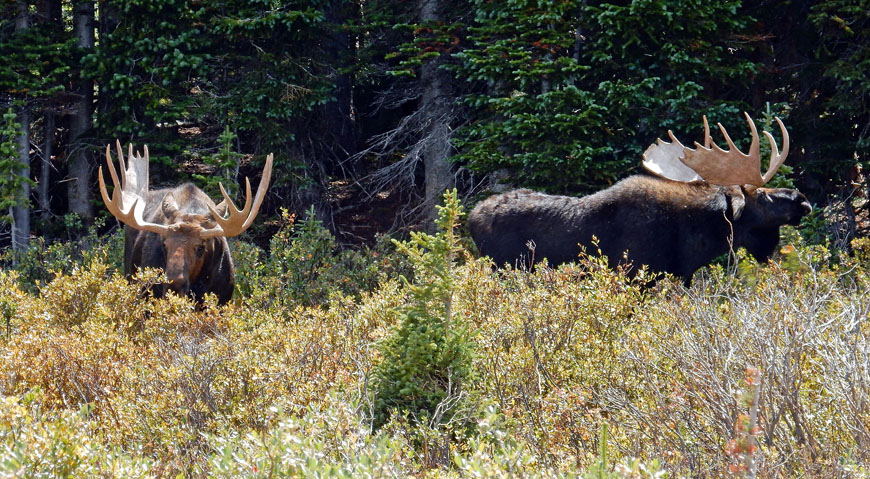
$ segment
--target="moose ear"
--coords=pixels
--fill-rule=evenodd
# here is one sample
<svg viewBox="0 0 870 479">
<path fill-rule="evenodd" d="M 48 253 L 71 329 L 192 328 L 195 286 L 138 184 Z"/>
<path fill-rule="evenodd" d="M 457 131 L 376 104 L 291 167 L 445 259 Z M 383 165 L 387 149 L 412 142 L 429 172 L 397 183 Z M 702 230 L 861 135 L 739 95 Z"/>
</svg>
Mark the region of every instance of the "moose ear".
<svg viewBox="0 0 870 479">
<path fill-rule="evenodd" d="M 225 199 L 218 204 L 217 203 L 215 210 L 222 218 L 226 215 L 228 207 L 227 201 Z"/>
<path fill-rule="evenodd" d="M 164 198 L 161 206 L 163 213 L 167 218 L 172 219 L 177 215 L 179 208 L 177 201 L 172 193 L 168 193 Z"/>
<path fill-rule="evenodd" d="M 744 209 L 746 202 L 745 196 L 743 190 L 739 187 L 734 187 L 730 195 L 728 195 L 731 207 L 733 220 L 736 220 L 740 218 Z"/>
</svg>

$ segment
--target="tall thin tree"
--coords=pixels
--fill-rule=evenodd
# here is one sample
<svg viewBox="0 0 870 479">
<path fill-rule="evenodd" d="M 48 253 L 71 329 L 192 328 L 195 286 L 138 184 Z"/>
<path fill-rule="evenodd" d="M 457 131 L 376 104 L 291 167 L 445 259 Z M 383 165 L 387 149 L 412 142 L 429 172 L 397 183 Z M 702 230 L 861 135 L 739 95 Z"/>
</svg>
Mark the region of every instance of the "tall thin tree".
<svg viewBox="0 0 870 479">
<path fill-rule="evenodd" d="M 51 159 L 54 153 L 57 112 L 57 102 L 50 97 L 44 107 L 43 114 L 43 139 L 42 156 L 36 193 L 37 201 L 42 219 L 46 221 L 51 214 L 49 189 L 52 164 Z M 43 0 L 38 3 L 38 13 L 42 22 L 53 27 L 62 28 L 62 7 L 61 0 Z"/>
<path fill-rule="evenodd" d="M 11 208 L 12 226 L 12 245 L 14 250 L 23 250 L 29 246 L 30 228 L 30 209 L 29 205 L 30 189 L 30 181 L 21 181 L 17 196 L 19 202 Z M 17 121 L 20 126 L 18 137 L 18 159 L 21 165 L 19 175 L 29 180 L 30 172 L 30 108 L 25 98 L 20 108 Z M 18 0 L 16 4 L 17 8 L 17 14 L 15 22 L 15 34 L 24 34 L 30 27 L 30 16 L 28 2 L 24 0 Z"/>
<path fill-rule="evenodd" d="M 453 88 L 454 82 L 450 74 L 443 68 L 447 55 L 441 55 L 423 63 L 420 70 L 419 79 L 422 94 L 420 108 L 423 113 L 426 136 L 423 140 L 424 144 L 420 154 L 423 158 L 425 187 L 424 198 L 425 217 L 428 223 L 427 228 L 432 229 L 437 215 L 436 205 L 445 191 L 454 185 L 454 178 L 448 159 L 451 155 L 451 145 L 450 141 L 453 124 L 456 119 L 454 108 L 456 101 L 456 95 Z M 421 23 L 439 24 L 445 22 L 444 13 L 446 6 L 444 0 L 421 0 L 419 12 Z"/>
<path fill-rule="evenodd" d="M 94 94 L 94 84 L 92 80 L 80 77 L 76 90 L 77 95 L 76 108 L 70 124 L 71 152 L 68 173 L 69 179 L 67 192 L 70 211 L 77 214 L 87 222 L 92 221 L 94 214 L 90 199 L 90 189 L 92 182 L 91 164 L 89 151 L 85 142 L 85 136 L 91 127 L 92 121 Z M 74 7 L 73 30 L 77 47 L 83 50 L 92 50 L 95 45 L 95 11 L 94 2 L 90 1 L 76 3 Z"/>
</svg>

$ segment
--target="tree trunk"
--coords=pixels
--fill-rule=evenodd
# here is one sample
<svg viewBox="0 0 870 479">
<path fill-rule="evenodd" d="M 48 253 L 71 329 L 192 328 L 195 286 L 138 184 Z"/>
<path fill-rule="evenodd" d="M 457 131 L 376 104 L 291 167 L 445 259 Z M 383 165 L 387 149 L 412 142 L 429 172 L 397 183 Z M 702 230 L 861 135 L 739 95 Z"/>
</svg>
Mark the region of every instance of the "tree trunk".
<svg viewBox="0 0 870 479">
<path fill-rule="evenodd" d="M 47 106 L 44 113 L 44 140 L 40 170 L 39 180 L 37 184 L 37 198 L 41 219 L 48 219 L 51 213 L 50 206 L 49 186 L 50 180 L 50 173 L 52 165 L 51 160 L 54 150 L 54 138 L 56 127 L 56 113 L 54 110 L 54 102 L 50 102 Z"/>
<path fill-rule="evenodd" d="M 30 106 L 26 103 L 26 99 L 18 113 L 17 121 L 20 126 L 18 137 L 18 159 L 21 164 L 19 174 L 23 179 L 17 195 L 17 204 L 11 208 L 12 224 L 12 248 L 16 251 L 24 250 L 29 246 L 30 230 L 30 210 L 29 206 L 30 190 L 29 178 L 30 172 L 30 143 L 29 139 L 30 129 Z M 15 23 L 15 33 L 21 33 L 30 28 L 30 21 L 28 9 L 28 4 L 26 0 L 18 0 L 18 13 Z"/>
<path fill-rule="evenodd" d="M 40 217 L 46 222 L 49 218 L 51 213 L 49 192 L 50 174 L 52 167 L 52 157 L 54 153 L 54 140 L 56 132 L 57 102 L 50 98 L 45 106 L 43 115 L 44 131 L 42 158 L 36 194 L 40 212 Z M 62 18 L 62 8 L 60 0 L 41 0 L 37 3 L 40 22 L 53 28 L 63 29 Z"/>
<path fill-rule="evenodd" d="M 37 8 L 42 21 L 56 25 L 62 25 L 62 5 L 60 0 L 40 0 L 37 4 Z"/>
<path fill-rule="evenodd" d="M 71 154 L 68 169 L 68 188 L 67 192 L 70 211 L 79 215 L 87 224 L 93 220 L 94 214 L 91 206 L 90 189 L 92 181 L 90 156 L 88 148 L 84 140 L 86 133 L 90 130 L 94 96 L 94 86 L 91 80 L 81 79 L 76 89 L 78 97 L 76 108 L 70 123 Z M 95 14 L 93 2 L 83 2 L 75 4 L 73 28 L 78 47 L 84 49 L 93 49 L 95 44 Z"/>
<path fill-rule="evenodd" d="M 323 53 L 327 62 L 327 70 L 320 73 L 334 79 L 334 100 L 324 104 L 319 110 L 319 123 L 322 124 L 326 142 L 330 146 L 323 153 L 334 156 L 329 161 L 338 163 L 356 152 L 357 134 L 354 118 L 353 80 L 350 73 L 342 73 L 342 70 L 350 66 L 351 53 L 353 46 L 346 30 L 342 26 L 357 19 L 350 18 L 350 10 L 349 1 L 333 0 L 324 11 L 329 28 L 329 32 L 322 40 Z M 338 168 L 334 165 L 326 165 L 329 173 L 335 173 Z"/>
<path fill-rule="evenodd" d="M 12 207 L 12 246 L 15 251 L 25 250 L 29 246 L 30 232 L 30 209 L 29 205 L 30 185 L 28 181 L 22 181 L 16 196 L 18 203 Z M 29 139 L 30 129 L 30 107 L 24 104 L 18 114 L 17 121 L 20 126 L 18 137 L 18 157 L 21 164 L 19 175 L 24 179 L 29 179 L 30 171 L 30 143 Z"/>
<path fill-rule="evenodd" d="M 431 231 L 434 227 L 434 221 L 437 217 L 437 211 L 435 207 L 440 201 L 444 191 L 454 185 L 454 175 L 447 160 L 451 153 L 451 124 L 454 119 L 453 105 L 455 101 L 450 73 L 440 68 L 444 63 L 443 55 L 422 64 L 420 75 L 420 81 L 422 92 L 420 108 L 424 111 L 424 121 L 428 134 L 424 141 L 425 145 L 421 153 L 423 157 L 425 190 L 424 201 L 426 228 Z M 423 22 L 442 22 L 444 5 L 442 0 L 422 0 L 419 19 Z"/>
<path fill-rule="evenodd" d="M 107 38 L 108 34 L 119 28 L 121 14 L 119 8 L 118 2 L 108 1 L 99 2 L 99 17 L 98 30 L 100 33 L 100 48 L 109 50 L 112 46 Z M 115 99 L 102 88 L 96 98 L 96 103 L 95 107 L 98 111 L 98 115 L 105 115 L 113 105 Z"/>
</svg>

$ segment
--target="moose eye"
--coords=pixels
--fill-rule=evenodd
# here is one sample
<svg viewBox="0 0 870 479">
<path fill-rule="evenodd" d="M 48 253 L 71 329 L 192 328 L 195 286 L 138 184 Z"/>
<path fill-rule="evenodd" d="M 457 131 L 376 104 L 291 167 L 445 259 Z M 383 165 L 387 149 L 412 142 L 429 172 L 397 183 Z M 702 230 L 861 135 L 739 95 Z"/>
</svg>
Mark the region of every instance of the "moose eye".
<svg viewBox="0 0 870 479">
<path fill-rule="evenodd" d="M 200 245 L 195 248 L 195 253 L 197 257 L 201 257 L 203 254 L 205 250 L 204 246 L 202 245 Z"/>
</svg>

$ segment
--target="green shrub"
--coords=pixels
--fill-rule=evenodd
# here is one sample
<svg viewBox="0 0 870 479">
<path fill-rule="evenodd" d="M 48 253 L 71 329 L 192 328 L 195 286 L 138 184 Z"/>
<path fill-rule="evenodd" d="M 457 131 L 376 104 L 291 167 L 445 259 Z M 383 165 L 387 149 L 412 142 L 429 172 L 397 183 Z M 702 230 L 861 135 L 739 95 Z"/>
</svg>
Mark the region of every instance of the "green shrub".
<svg viewBox="0 0 870 479">
<path fill-rule="evenodd" d="M 301 222 L 295 222 L 295 216 L 286 211 L 282 212 L 283 226 L 270 241 L 270 251 L 268 255 L 256 246 L 245 243 L 238 243 L 233 246 L 233 253 L 236 260 L 237 288 L 241 296 L 250 298 L 263 304 L 284 306 L 325 304 L 331 295 L 347 295 L 358 297 L 362 291 L 371 291 L 382 281 L 398 274 L 408 267 L 391 250 L 386 242 L 381 241 L 375 248 L 351 249 L 339 249 L 334 237 L 316 218 L 312 208 Z"/>
<path fill-rule="evenodd" d="M 8 249 L 0 254 L 0 265 L 15 269 L 18 273 L 19 284 L 27 291 L 33 293 L 42 285 L 50 282 L 59 274 L 67 273 L 84 268 L 97 259 L 105 264 L 113 271 L 123 271 L 123 227 L 110 234 L 101 236 L 97 232 L 103 228 L 105 219 L 99 217 L 85 235 L 76 239 L 60 239 L 48 242 L 42 237 L 33 238 L 30 245 L 26 250 L 18 252 Z M 64 221 L 72 225 L 79 221 L 75 215 L 68 215 Z"/>
</svg>

